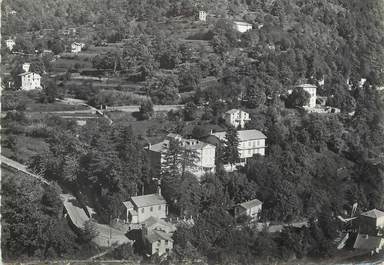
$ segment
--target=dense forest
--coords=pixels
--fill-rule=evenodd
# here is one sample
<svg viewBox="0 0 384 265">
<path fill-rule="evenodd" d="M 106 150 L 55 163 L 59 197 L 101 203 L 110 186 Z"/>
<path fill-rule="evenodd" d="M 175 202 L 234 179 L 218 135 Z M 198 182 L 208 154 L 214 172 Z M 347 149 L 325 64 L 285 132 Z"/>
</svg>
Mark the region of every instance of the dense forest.
<svg viewBox="0 0 384 265">
<path fill-rule="evenodd" d="M 122 50 L 97 55 L 91 61 L 93 68 L 119 71 L 122 76 L 142 83 L 146 98 L 140 109 L 141 120 L 158 119 L 159 123 L 143 132 L 128 123 L 116 122 L 112 125 L 102 121 L 90 122 L 80 128 L 72 122 L 50 115 L 38 120 L 26 117 L 24 96 L 12 90 L 2 98 L 2 105 L 18 111 L 8 112 L 2 120 L 2 145 L 15 150 L 15 138 L 22 136 L 44 139 L 46 148 L 26 161 L 31 169 L 75 193 L 80 202 L 95 208 L 99 222 L 108 223 L 111 216 L 120 217 L 123 213 L 122 202 L 134 195 L 156 191 L 152 178 L 158 177 L 151 171 L 145 149 L 148 143 L 156 141 L 171 132 L 202 139 L 214 128 L 232 131 L 222 123 L 221 114 L 231 108 L 246 108 L 252 117 L 246 128 L 259 130 L 268 136 L 266 157 L 256 156 L 234 173 L 225 172 L 222 166 L 229 158 L 230 150 L 218 150 L 216 173 L 204 175 L 200 183 L 187 172 L 169 171 L 161 175 L 163 190 L 172 214 L 198 216 L 194 227 L 179 227 L 174 236 L 175 246 L 170 261 L 200 259 L 225 264 L 252 264 L 258 261 L 290 260 L 296 258 L 325 258 L 337 255 L 335 242 L 340 224 L 335 216 L 350 210 L 353 203 L 358 202 L 359 211 L 375 208 L 384 209 L 384 96 L 377 88 L 384 85 L 384 5 L 382 0 L 259 0 L 213 0 L 203 1 L 181 0 L 60 0 L 48 1 L 4 0 L 2 6 L 2 35 L 16 37 L 16 50 L 26 51 L 47 45 L 51 48 L 62 45 L 55 34 L 44 44 L 28 34 L 46 28 L 91 27 L 94 33 L 88 43 L 124 42 Z M 280 223 L 308 219 L 310 224 L 307 228 L 286 228 L 279 234 L 257 233 L 233 218 L 228 211 L 234 204 L 255 198 L 264 202 L 260 220 Z M 327 105 L 339 108 L 342 112 L 337 115 L 309 114 L 295 108 L 299 103 L 290 103 L 287 90 L 304 81 L 316 85 L 318 95 L 328 98 Z M 93 106 L 132 103 L 132 97 L 124 101 L 124 92 L 100 90 L 86 84 L 79 91 L 70 91 Z M 12 201 L 25 202 L 29 186 L 17 191 L 12 183 L 5 186 L 7 216 L 3 213 L 4 222 L 10 223 L 17 218 Z M 53 244 L 52 250 L 38 246 L 36 252 L 27 255 L 47 258 L 74 250 L 62 247 L 70 241 L 79 244 L 70 234 L 65 242 L 55 244 L 56 237 L 45 239 Z M 192 32 L 180 33 L 180 20 L 196 21 L 196 12 L 206 10 L 209 15 L 207 25 Z M 152 104 L 169 104 L 186 103 L 184 110 L 169 112 L 166 116 L 154 117 Z M 37 98 L 44 103 L 66 93 L 52 83 L 54 90 L 46 89 Z M 7 236 L 2 246 L 11 258 L 17 257 L 21 249 L 16 249 L 13 237 Z M 241 34 L 232 28 L 232 20 L 243 20 L 253 24 L 253 30 Z M 210 49 L 202 46 L 191 49 L 179 39 L 181 35 L 187 39 L 208 41 Z M 49 71 L 49 63 L 40 60 L 34 67 Z M 212 76 L 217 82 L 202 89 L 202 82 Z M 42 210 L 45 218 L 45 191 L 40 191 Z M 18 73 L 16 60 L 11 62 L 14 76 Z M 8 235 L 11 230 L 6 226 L 1 233 Z M 58 221 L 50 226 L 61 228 L 62 224 Z M 176 146 L 173 153 L 182 156 Z M 179 163 L 189 163 L 185 157 Z M 38 204 L 38 199 L 28 204 Z M 15 151 L 14 159 L 19 160 Z"/>
</svg>

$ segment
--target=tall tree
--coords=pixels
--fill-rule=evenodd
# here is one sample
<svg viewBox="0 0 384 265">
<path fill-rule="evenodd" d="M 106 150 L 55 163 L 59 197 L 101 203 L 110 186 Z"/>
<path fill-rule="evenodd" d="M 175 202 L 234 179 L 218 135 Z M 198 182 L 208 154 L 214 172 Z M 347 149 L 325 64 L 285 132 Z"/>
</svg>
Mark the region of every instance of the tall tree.
<svg viewBox="0 0 384 265">
<path fill-rule="evenodd" d="M 223 151 L 223 155 L 222 159 L 225 164 L 229 163 L 229 164 L 233 165 L 238 162 L 239 162 L 240 156 L 238 148 L 239 146 L 239 139 L 237 131 L 233 126 L 229 126 L 226 132 L 225 139 L 223 143 L 224 144 Z"/>
</svg>

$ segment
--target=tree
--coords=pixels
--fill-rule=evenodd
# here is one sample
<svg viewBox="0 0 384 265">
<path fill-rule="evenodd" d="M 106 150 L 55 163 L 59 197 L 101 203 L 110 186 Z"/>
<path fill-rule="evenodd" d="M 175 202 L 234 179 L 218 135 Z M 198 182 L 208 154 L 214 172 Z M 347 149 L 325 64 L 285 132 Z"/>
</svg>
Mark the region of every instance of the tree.
<svg viewBox="0 0 384 265">
<path fill-rule="evenodd" d="M 95 223 L 93 220 L 89 219 L 84 224 L 84 228 L 80 233 L 80 240 L 83 242 L 89 242 L 97 236 L 98 234 L 97 227 L 96 229 Z"/>
<path fill-rule="evenodd" d="M 306 105 L 309 103 L 310 95 L 309 93 L 302 88 L 301 87 L 299 88 L 295 88 L 290 95 L 288 95 L 286 102 L 286 106 L 290 108 L 299 107 L 301 107 Z"/>
<path fill-rule="evenodd" d="M 185 104 L 183 111 L 184 115 L 184 119 L 187 121 L 191 121 L 196 119 L 197 113 L 198 108 L 197 107 L 193 102 L 187 102 L 189 103 Z"/>
<path fill-rule="evenodd" d="M 237 130 L 232 126 L 231 126 L 227 128 L 225 139 L 223 143 L 224 144 L 223 151 L 223 155 L 222 159 L 225 164 L 229 163 L 229 164 L 233 165 L 238 162 L 239 162 L 240 157 L 238 149 L 239 144 L 239 140 Z"/>
<path fill-rule="evenodd" d="M 43 90 L 40 94 L 40 102 L 45 103 L 53 103 L 58 96 L 59 96 L 58 92 L 58 88 L 55 81 L 53 80 L 48 80 L 44 86 L 43 85 Z"/>
<path fill-rule="evenodd" d="M 151 100 L 150 100 L 143 102 L 140 106 L 139 113 L 140 117 L 142 120 L 146 120 L 150 119 L 153 115 L 154 114 L 153 105 Z"/>
<path fill-rule="evenodd" d="M 210 131 L 209 130 L 206 126 L 202 125 L 196 125 L 192 130 L 192 137 L 195 139 L 200 139 L 209 135 Z"/>
<path fill-rule="evenodd" d="M 154 78 L 148 82 L 146 87 L 147 93 L 155 104 L 172 104 L 176 103 L 179 97 L 178 92 L 178 87 L 179 85 L 177 80 L 172 76 L 167 76 L 165 77 Z"/>
<path fill-rule="evenodd" d="M 265 103 L 266 99 L 266 97 L 265 93 L 261 87 L 256 87 L 256 86 L 252 84 L 247 87 L 246 94 L 246 106 L 250 108 L 256 108 L 261 106 Z"/>
</svg>

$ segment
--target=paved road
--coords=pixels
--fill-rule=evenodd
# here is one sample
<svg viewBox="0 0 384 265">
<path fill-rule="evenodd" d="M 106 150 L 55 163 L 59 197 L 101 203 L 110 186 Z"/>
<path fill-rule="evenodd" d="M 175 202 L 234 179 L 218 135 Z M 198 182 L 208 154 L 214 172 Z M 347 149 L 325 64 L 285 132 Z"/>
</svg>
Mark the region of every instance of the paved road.
<svg viewBox="0 0 384 265">
<path fill-rule="evenodd" d="M 17 170 L 26 174 L 48 185 L 52 185 L 51 183 L 42 177 L 33 173 L 29 171 L 25 165 L 18 163 L 18 162 L 11 159 L 7 158 L 2 155 L 1 156 L 1 164 L 3 164 L 7 166 Z"/>
<path fill-rule="evenodd" d="M 138 112 L 140 108 L 140 105 L 128 105 L 126 106 L 117 106 L 107 107 L 106 110 L 114 111 L 131 112 Z M 167 112 L 171 110 L 179 110 L 184 108 L 184 105 L 154 105 L 153 108 L 155 112 L 167 111 Z"/>
</svg>

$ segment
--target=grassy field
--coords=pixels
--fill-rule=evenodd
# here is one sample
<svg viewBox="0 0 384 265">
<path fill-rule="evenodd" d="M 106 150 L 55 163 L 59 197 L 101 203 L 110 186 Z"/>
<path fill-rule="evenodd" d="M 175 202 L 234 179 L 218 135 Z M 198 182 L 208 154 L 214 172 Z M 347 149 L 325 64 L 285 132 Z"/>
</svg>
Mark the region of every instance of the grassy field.
<svg viewBox="0 0 384 265">
<path fill-rule="evenodd" d="M 41 138 L 37 138 L 29 137 L 21 135 L 16 136 L 16 141 L 15 152 L 10 149 L 6 147 L 2 147 L 2 154 L 7 157 L 15 160 L 21 163 L 25 163 L 26 162 L 33 156 L 38 154 L 42 154 L 48 151 L 48 144 Z"/>
<path fill-rule="evenodd" d="M 79 105 L 71 105 L 58 102 L 52 103 L 42 104 L 44 103 L 29 102 L 26 107 L 26 111 L 33 112 L 41 112 L 60 111 L 66 111 L 85 110 L 89 108 L 87 106 Z"/>
</svg>

